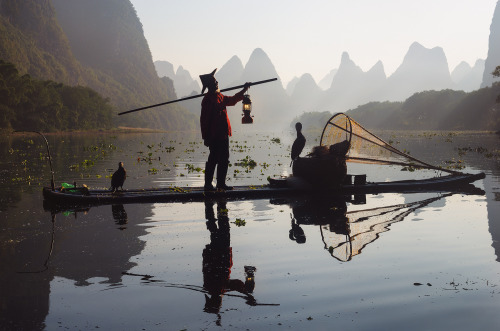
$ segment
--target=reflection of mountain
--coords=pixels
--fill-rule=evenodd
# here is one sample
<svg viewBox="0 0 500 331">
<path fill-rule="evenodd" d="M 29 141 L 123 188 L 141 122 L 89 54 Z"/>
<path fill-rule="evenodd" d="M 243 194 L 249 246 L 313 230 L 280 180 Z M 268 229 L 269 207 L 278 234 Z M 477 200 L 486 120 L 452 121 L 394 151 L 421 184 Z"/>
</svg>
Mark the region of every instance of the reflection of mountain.
<svg viewBox="0 0 500 331">
<path fill-rule="evenodd" d="M 0 276 L 2 287 L 0 298 L 1 310 L 0 325 L 9 329 L 27 330 L 44 329 L 44 321 L 49 311 L 50 283 L 57 277 L 63 277 L 74 281 L 77 286 L 89 285 L 88 280 L 95 277 L 107 278 L 106 283 L 117 284 L 121 282 L 123 272 L 132 268 L 135 264 L 129 260 L 134 256 L 139 255 L 146 245 L 139 238 L 147 233 L 147 227 L 128 224 L 127 228 L 123 232 L 123 225 L 114 223 L 111 207 L 95 209 L 83 214 L 65 216 L 61 214 L 55 215 L 53 224 L 49 213 L 45 218 L 46 224 L 42 225 L 41 234 L 20 239 L 11 249 L 2 249 L 1 254 L 3 267 Z M 127 211 L 114 209 L 115 215 L 120 214 L 121 219 L 126 214 L 131 221 L 144 218 L 151 214 L 151 205 L 135 205 L 126 207 Z"/>
</svg>

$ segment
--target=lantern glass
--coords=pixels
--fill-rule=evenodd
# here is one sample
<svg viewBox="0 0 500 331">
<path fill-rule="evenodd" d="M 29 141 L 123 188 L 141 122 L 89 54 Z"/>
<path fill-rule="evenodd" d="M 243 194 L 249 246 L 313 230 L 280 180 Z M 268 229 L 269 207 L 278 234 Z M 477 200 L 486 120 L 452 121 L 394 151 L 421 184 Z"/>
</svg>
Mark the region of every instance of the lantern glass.
<svg viewBox="0 0 500 331">
<path fill-rule="evenodd" d="M 252 106 L 251 105 L 252 103 L 249 95 L 247 94 L 245 94 L 243 98 L 242 105 L 243 103 L 243 111 L 251 111 Z"/>
<path fill-rule="evenodd" d="M 243 98 L 242 105 L 243 103 L 242 112 L 243 110 L 242 124 L 251 124 L 253 123 L 253 119 L 251 115 L 250 114 L 252 109 L 250 96 L 247 94 L 245 94 Z"/>
</svg>

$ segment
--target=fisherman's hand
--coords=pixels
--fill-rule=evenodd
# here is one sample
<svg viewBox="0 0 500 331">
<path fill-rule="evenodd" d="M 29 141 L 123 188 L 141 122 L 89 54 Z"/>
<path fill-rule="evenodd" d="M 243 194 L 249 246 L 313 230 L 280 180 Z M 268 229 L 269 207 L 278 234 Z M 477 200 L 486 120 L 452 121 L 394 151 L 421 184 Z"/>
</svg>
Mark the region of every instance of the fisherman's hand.
<svg viewBox="0 0 500 331">
<path fill-rule="evenodd" d="M 250 82 L 246 82 L 244 85 L 243 89 L 245 93 L 250 87 L 251 82 L 250 84 Z"/>
</svg>

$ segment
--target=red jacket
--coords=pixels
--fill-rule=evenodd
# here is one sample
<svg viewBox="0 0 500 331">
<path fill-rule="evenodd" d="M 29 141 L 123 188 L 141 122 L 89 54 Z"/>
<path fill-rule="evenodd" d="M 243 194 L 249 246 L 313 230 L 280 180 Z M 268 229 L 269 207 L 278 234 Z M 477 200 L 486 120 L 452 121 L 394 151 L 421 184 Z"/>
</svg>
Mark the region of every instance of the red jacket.
<svg viewBox="0 0 500 331">
<path fill-rule="evenodd" d="M 219 140 L 226 139 L 227 137 L 232 135 L 231 127 L 226 108 L 228 106 L 233 106 L 243 99 L 244 92 L 242 90 L 233 96 L 226 96 L 218 92 L 208 92 L 204 97 L 201 103 L 200 125 L 203 140 Z"/>
</svg>

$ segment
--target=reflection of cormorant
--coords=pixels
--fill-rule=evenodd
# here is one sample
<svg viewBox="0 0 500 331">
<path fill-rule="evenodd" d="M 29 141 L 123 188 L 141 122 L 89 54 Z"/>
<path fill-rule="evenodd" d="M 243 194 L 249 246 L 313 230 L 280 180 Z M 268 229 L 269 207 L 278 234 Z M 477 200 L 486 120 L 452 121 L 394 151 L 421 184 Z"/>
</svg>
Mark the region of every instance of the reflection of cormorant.
<svg viewBox="0 0 500 331">
<path fill-rule="evenodd" d="M 291 225 L 291 229 L 289 231 L 289 238 L 292 240 L 297 242 L 297 243 L 301 244 L 306 242 L 306 237 L 302 228 L 297 224 L 296 220 L 295 220 L 292 215 Z"/>
<path fill-rule="evenodd" d="M 126 178 L 126 171 L 123 166 L 123 162 L 119 162 L 119 166 L 118 170 L 116 170 L 112 176 L 111 181 L 111 187 L 110 189 L 114 192 L 120 187 L 123 191 L 123 185 Z"/>
<path fill-rule="evenodd" d="M 295 126 L 295 127 L 297 131 L 297 137 L 292 146 L 291 155 L 291 157 L 292 161 L 296 160 L 299 156 L 305 146 L 306 140 L 304 136 L 301 131 L 302 129 L 302 124 L 298 121 Z"/>
<path fill-rule="evenodd" d="M 113 218 L 114 218 L 117 225 L 126 225 L 128 222 L 128 216 L 123 205 L 121 204 L 115 204 L 117 205 L 112 205 L 112 212 Z M 121 226 L 118 228 L 122 230 L 125 229 L 127 228 L 125 226 Z"/>
<path fill-rule="evenodd" d="M 217 202 L 217 219 L 213 210 L 213 201 L 206 200 L 205 203 L 205 213 L 207 229 L 210 231 L 210 243 L 208 243 L 202 253 L 203 261 L 203 287 L 209 293 L 205 295 L 205 305 L 204 312 L 218 314 L 222 304 L 222 296 L 227 292 L 232 291 L 236 291 L 247 295 L 247 304 L 253 305 L 257 304 L 251 293 L 252 293 L 255 285 L 254 279 L 255 267 L 245 266 L 245 271 L 246 275 L 245 282 L 237 279 L 230 279 L 232 263 L 232 249 L 230 245 L 230 228 L 228 214 L 225 202 Z"/>
</svg>

